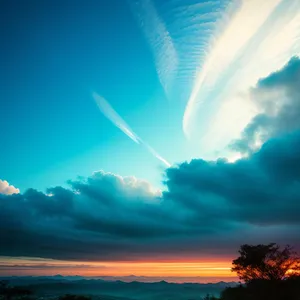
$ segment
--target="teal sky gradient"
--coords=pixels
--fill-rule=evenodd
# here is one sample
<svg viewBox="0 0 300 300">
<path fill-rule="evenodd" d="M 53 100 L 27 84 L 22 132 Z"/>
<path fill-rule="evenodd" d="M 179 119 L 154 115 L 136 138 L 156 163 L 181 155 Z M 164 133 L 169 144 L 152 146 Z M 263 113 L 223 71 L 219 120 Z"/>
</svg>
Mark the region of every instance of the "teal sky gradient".
<svg viewBox="0 0 300 300">
<path fill-rule="evenodd" d="M 150 48 L 126 1 L 114 0 L 109 3 L 102 1 L 90 1 L 88 6 L 81 1 L 54 1 L 31 1 L 31 5 L 18 2 L 16 10 L 14 3 L 7 4 L 5 12 L 1 18 L 7 27 L 4 37 L 4 55 L 1 55 L 1 63 L 4 67 L 1 77 L 2 86 L 0 96 L 4 105 L 1 115 L 2 138 L 5 142 L 0 150 L 1 162 L 1 176 L 22 190 L 33 186 L 38 189 L 61 184 L 72 177 L 88 175 L 97 170 L 102 169 L 124 175 L 132 175 L 149 180 L 158 185 L 162 179 L 157 171 L 163 169 L 159 162 L 143 149 L 130 140 L 101 114 L 91 96 L 92 91 L 96 91 L 103 95 L 134 130 L 163 156 L 172 162 L 180 161 L 186 158 L 187 152 L 181 127 L 182 112 L 186 103 L 179 97 L 167 100 L 158 78 Z"/>
<path fill-rule="evenodd" d="M 101 113 L 92 96 L 94 92 L 102 96 L 140 138 L 166 160 L 173 164 L 196 158 L 214 159 L 226 156 L 229 160 L 239 158 L 227 148 L 231 141 L 238 138 L 251 119 L 264 109 L 250 99 L 249 91 L 262 78 L 283 67 L 291 57 L 299 55 L 300 2 L 296 0 L 266 0 L 261 8 L 261 0 L 246 1 L 242 0 L 207 1 L 181 0 L 131 0 L 91 1 L 87 3 L 81 0 L 49 1 L 30 0 L 26 2 L 11 1 L 0 4 L 0 17 L 4 30 L 2 36 L 0 84 L 1 116 L 0 178 L 19 188 L 22 192 L 31 187 L 43 190 L 48 187 L 60 185 L 77 176 L 88 176 L 95 171 L 102 170 L 126 176 L 137 176 L 161 188 L 165 166 L 144 147 L 135 143 Z"/>
</svg>

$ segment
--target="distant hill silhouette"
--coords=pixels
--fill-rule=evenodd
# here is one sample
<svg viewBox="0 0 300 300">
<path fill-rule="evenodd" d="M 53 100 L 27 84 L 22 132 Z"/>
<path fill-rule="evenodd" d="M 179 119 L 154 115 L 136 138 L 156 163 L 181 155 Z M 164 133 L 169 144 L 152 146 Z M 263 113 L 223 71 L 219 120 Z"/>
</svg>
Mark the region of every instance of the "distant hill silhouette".
<svg viewBox="0 0 300 300">
<path fill-rule="evenodd" d="M 150 300 L 154 299 L 161 300 L 181 300 L 200 299 L 208 294 L 219 296 L 223 289 L 227 287 L 232 287 L 238 284 L 234 282 L 224 282 L 203 284 L 199 283 L 184 283 L 180 284 L 174 283 L 169 283 L 163 280 L 159 282 L 147 283 L 135 281 L 130 282 L 116 281 L 107 281 L 100 279 L 88 279 L 78 276 L 56 276 L 46 277 L 7 277 L 4 279 L 9 279 L 12 284 L 17 285 L 25 286 L 34 292 L 38 297 L 51 295 L 57 298 L 62 295 L 68 294 L 85 295 L 89 295 L 100 300 L 135 300 L 139 299 L 146 300 Z"/>
</svg>

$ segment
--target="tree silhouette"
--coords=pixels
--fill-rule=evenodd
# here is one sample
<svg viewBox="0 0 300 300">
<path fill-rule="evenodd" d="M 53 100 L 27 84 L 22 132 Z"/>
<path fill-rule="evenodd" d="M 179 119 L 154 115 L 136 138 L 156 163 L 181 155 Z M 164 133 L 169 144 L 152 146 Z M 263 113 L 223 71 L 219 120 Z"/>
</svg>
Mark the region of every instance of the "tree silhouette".
<svg viewBox="0 0 300 300">
<path fill-rule="evenodd" d="M 232 271 L 236 272 L 241 280 L 245 281 L 246 283 L 256 279 L 275 280 L 282 280 L 300 271 L 300 259 L 296 252 L 289 246 L 286 246 L 282 251 L 276 243 L 272 243 L 267 245 L 249 245 L 245 244 L 241 246 L 239 251 L 240 255 L 237 259 L 233 260 L 233 264 Z"/>
</svg>

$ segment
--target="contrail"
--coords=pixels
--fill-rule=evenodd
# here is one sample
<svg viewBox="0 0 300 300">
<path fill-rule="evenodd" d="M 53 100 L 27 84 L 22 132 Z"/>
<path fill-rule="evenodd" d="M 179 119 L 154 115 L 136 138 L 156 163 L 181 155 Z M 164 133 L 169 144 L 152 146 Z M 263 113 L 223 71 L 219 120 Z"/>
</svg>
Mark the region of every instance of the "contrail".
<svg viewBox="0 0 300 300">
<path fill-rule="evenodd" d="M 168 161 L 161 156 L 150 146 L 140 139 L 142 145 L 153 155 L 162 162 L 168 167 L 172 166 L 171 165 Z"/>
<path fill-rule="evenodd" d="M 131 139 L 136 143 L 141 145 L 145 148 L 155 157 L 168 167 L 172 166 L 169 162 L 160 155 L 150 146 L 139 137 L 129 126 L 105 99 L 101 96 L 95 92 L 92 95 L 98 107 L 105 117 L 108 119 L 117 127 L 122 131 Z"/>
<path fill-rule="evenodd" d="M 205 119 L 208 110 L 212 110 L 214 118 L 203 131 L 207 133 L 207 141 L 215 143 L 211 137 L 218 138 L 223 139 L 239 132 L 244 128 L 245 124 L 257 112 L 249 110 L 249 103 L 245 103 L 245 99 L 236 97 L 241 92 L 246 92 L 250 87 L 255 85 L 258 80 L 283 67 L 292 56 L 300 54 L 300 45 L 299 40 L 300 34 L 300 0 L 235 0 L 231 3 L 229 12 L 225 11 L 224 16 L 217 26 L 213 35 L 214 41 L 208 51 L 190 94 L 183 118 L 183 129 L 186 136 L 191 136 L 195 123 Z M 245 115 L 244 122 L 240 120 L 238 126 L 236 122 L 241 113 Z M 201 143 L 206 145 L 206 140 Z"/>
<path fill-rule="evenodd" d="M 93 96 L 93 97 L 104 116 L 108 119 L 117 127 L 122 131 L 130 138 L 139 145 L 139 139 L 138 137 L 128 125 L 121 117 L 111 106 L 105 99 L 96 93 L 94 91 Z"/>
</svg>

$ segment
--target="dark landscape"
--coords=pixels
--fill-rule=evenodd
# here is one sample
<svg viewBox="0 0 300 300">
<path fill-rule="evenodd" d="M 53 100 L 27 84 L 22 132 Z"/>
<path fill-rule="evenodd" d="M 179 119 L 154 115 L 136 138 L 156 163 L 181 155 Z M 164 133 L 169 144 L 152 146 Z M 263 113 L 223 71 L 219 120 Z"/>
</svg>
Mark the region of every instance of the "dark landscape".
<svg viewBox="0 0 300 300">
<path fill-rule="evenodd" d="M 67 294 L 85 295 L 100 299 L 129 299 L 127 300 L 142 299 L 149 300 L 156 299 L 167 300 L 171 299 L 178 300 L 200 299 L 208 294 L 219 296 L 222 290 L 227 287 L 237 286 L 237 283 L 232 282 L 228 283 L 222 282 L 210 284 L 187 283 L 179 284 L 162 281 L 161 282 L 145 283 L 135 281 L 131 282 L 113 281 L 108 281 L 96 279 L 88 279 L 69 277 L 59 276 L 47 277 L 0 277 L 0 280 L 8 280 L 12 285 L 21 286 L 32 291 L 37 298 L 52 299 Z"/>
</svg>

